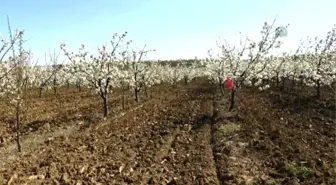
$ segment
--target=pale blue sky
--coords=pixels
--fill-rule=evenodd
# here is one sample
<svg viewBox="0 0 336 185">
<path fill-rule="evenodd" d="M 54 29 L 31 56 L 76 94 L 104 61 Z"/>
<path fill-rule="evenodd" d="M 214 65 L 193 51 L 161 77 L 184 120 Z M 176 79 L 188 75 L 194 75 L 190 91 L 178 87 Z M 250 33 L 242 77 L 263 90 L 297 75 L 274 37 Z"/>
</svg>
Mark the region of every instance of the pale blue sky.
<svg viewBox="0 0 336 185">
<path fill-rule="evenodd" d="M 107 43 L 115 32 L 129 31 L 129 39 L 132 39 L 135 47 L 141 47 L 146 43 L 148 47 L 158 50 L 148 56 L 152 59 L 164 59 L 205 57 L 207 49 L 215 48 L 217 37 L 226 38 L 231 42 L 238 41 L 239 31 L 252 37 L 257 37 L 264 21 L 271 21 L 278 13 L 278 20 L 276 25 L 283 25 L 290 24 L 284 48 L 294 48 L 301 36 L 324 36 L 332 27 L 336 23 L 335 0 L 256 0 L 132 0 L 96 0 L 92 1 L 84 0 L 11 0 L 0 2 L 0 35 L 8 36 L 6 18 L 8 14 L 13 28 L 20 28 L 26 31 L 25 38 L 30 40 L 26 43 L 26 48 L 32 50 L 36 57 L 43 61 L 44 53 L 59 47 L 60 42 L 65 41 L 70 49 L 76 50 L 82 42 L 93 50 L 99 45 Z"/>
</svg>

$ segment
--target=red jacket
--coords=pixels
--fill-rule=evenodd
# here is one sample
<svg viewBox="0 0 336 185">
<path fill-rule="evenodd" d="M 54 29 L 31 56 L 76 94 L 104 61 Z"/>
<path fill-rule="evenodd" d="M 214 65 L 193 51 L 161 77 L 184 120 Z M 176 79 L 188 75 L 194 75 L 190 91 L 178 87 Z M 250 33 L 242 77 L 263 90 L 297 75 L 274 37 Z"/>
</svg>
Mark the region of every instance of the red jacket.
<svg viewBox="0 0 336 185">
<path fill-rule="evenodd" d="M 233 80 L 231 80 L 228 76 L 225 81 L 228 89 L 231 90 L 233 89 Z"/>
</svg>

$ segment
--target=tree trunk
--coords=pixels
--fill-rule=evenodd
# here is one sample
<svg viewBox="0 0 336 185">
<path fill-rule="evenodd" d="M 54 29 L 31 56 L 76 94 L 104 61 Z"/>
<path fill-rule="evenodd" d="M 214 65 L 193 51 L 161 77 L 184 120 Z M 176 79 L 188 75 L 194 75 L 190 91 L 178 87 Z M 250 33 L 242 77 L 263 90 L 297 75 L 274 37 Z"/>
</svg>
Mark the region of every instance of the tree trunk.
<svg viewBox="0 0 336 185">
<path fill-rule="evenodd" d="M 224 92 L 223 84 L 221 83 L 219 83 L 219 88 L 222 96 L 224 96 L 225 93 Z"/>
<path fill-rule="evenodd" d="M 300 84 L 300 89 L 301 93 L 304 87 L 304 81 L 303 77 L 301 77 Z"/>
<path fill-rule="evenodd" d="M 54 94 L 56 95 L 57 91 L 57 88 L 56 84 L 57 82 L 56 78 L 54 78 L 53 83 Z"/>
<path fill-rule="evenodd" d="M 81 92 L 82 91 L 81 86 L 79 83 L 77 86 L 79 92 Z"/>
<path fill-rule="evenodd" d="M 135 99 L 135 100 L 138 105 L 139 101 L 139 91 L 137 87 L 134 87 Z"/>
<path fill-rule="evenodd" d="M 146 84 L 144 84 L 144 89 L 145 95 L 148 100 L 149 96 Z"/>
<path fill-rule="evenodd" d="M 279 74 L 277 72 L 276 77 L 276 88 L 280 87 L 279 86 Z"/>
<path fill-rule="evenodd" d="M 27 88 L 27 83 L 25 83 L 24 88 L 24 93 L 25 107 L 27 112 L 28 108 L 28 97 L 27 99 L 28 94 L 26 93 L 28 93 Z"/>
<path fill-rule="evenodd" d="M 135 100 L 138 105 L 139 101 L 139 94 L 138 85 L 140 85 L 136 82 L 138 82 L 137 78 L 138 80 L 137 72 L 135 72 L 134 75 L 135 87 L 134 88 Z"/>
<path fill-rule="evenodd" d="M 224 84 L 222 80 L 221 79 L 221 78 L 219 78 L 219 85 L 218 83 L 220 91 L 222 96 L 224 96 L 225 95 L 224 90 L 224 86 L 223 88 Z"/>
<path fill-rule="evenodd" d="M 235 88 L 232 88 L 231 93 L 230 105 L 229 110 L 230 111 L 234 108 L 235 102 Z"/>
<path fill-rule="evenodd" d="M 186 76 L 185 75 L 184 80 L 185 85 L 188 85 L 188 76 Z"/>
<path fill-rule="evenodd" d="M 284 91 L 285 87 L 285 77 L 281 77 L 282 79 L 282 81 L 280 89 L 282 91 Z"/>
<path fill-rule="evenodd" d="M 106 94 L 102 96 L 103 102 L 103 113 L 105 119 L 108 115 L 108 107 L 107 94 Z"/>
<path fill-rule="evenodd" d="M 40 87 L 39 90 L 39 96 L 41 99 L 42 95 L 43 87 Z"/>
<path fill-rule="evenodd" d="M 321 89 L 320 91 L 321 87 L 320 89 L 321 85 L 319 78 L 316 82 L 316 98 L 320 99 L 321 97 Z"/>
<path fill-rule="evenodd" d="M 294 76 L 292 78 L 292 85 L 291 90 L 294 91 L 294 88 L 296 84 Z"/>
<path fill-rule="evenodd" d="M 18 151 L 19 152 L 21 152 L 20 135 L 20 102 L 18 101 L 16 105 L 16 140 Z"/>
</svg>

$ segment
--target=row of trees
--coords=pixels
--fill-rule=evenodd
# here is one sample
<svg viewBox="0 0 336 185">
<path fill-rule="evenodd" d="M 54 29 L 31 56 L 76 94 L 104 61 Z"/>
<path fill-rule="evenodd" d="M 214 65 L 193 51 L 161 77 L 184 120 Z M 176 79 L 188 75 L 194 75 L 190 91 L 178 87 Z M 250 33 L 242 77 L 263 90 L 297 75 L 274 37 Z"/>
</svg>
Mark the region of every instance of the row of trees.
<svg viewBox="0 0 336 185">
<path fill-rule="evenodd" d="M 284 53 L 278 57 L 270 55 L 271 51 L 282 46 L 279 37 L 279 31 L 274 28 L 274 22 L 271 24 L 265 23 L 262 28 L 260 41 L 255 41 L 248 38 L 242 39 L 239 45 L 233 46 L 225 42 L 217 42 L 218 50 L 217 54 L 210 49 L 208 59 L 177 63 L 173 65 L 165 65 L 161 62 L 145 62 L 147 54 L 155 51 L 144 46 L 141 51 L 130 50 L 132 41 L 127 40 L 127 32 L 120 35 L 115 33 L 110 43 L 99 48 L 97 54 L 90 54 L 82 44 L 77 52 L 68 51 L 66 44 L 60 44 L 61 53 L 67 57 L 68 62 L 62 64 L 57 60 L 60 53 L 54 52 L 49 55 L 49 65 L 43 67 L 34 65 L 32 61 L 32 54 L 23 49 L 23 31 L 12 32 L 8 23 L 10 40 L 1 39 L 0 56 L 0 91 L 2 99 L 9 102 L 14 106 L 16 111 L 17 135 L 18 148 L 20 152 L 19 137 L 20 114 L 25 103 L 25 97 L 29 88 L 39 88 L 41 97 L 43 89 L 52 89 L 57 94 L 57 87 L 64 86 L 76 86 L 80 91 L 83 87 L 91 89 L 101 98 L 104 118 L 108 116 L 109 112 L 108 101 L 110 92 L 118 88 L 122 89 L 124 93 L 128 91 L 133 91 L 135 101 L 139 103 L 139 92 L 143 91 L 148 97 L 148 89 L 155 84 L 166 83 L 175 84 L 182 80 L 186 83 L 196 77 L 207 77 L 219 87 L 220 91 L 224 96 L 223 81 L 228 77 L 234 80 L 234 87 L 231 93 L 231 100 L 230 111 L 234 107 L 236 92 L 243 86 L 254 86 L 264 90 L 271 86 L 284 87 L 285 80 L 291 80 L 295 84 L 312 86 L 316 87 L 316 96 L 321 97 L 320 86 L 330 86 L 336 80 L 336 54 L 335 49 L 336 27 L 332 28 L 324 39 L 315 38 L 314 40 L 307 39 L 302 42 L 294 53 Z"/>
<path fill-rule="evenodd" d="M 223 95 L 224 93 L 222 83 L 228 76 L 235 81 L 233 90 L 231 92 L 231 100 L 230 111 L 233 107 L 235 102 L 235 93 L 243 86 L 254 86 L 259 88 L 259 90 L 264 90 L 272 86 L 279 87 L 282 91 L 285 86 L 285 82 L 291 80 L 293 89 L 298 85 L 302 88 L 306 86 L 316 87 L 316 97 L 321 98 L 321 86 L 326 86 L 333 90 L 336 77 L 336 25 L 328 32 L 325 38 L 318 38 L 302 40 L 296 51 L 292 52 L 285 52 L 280 55 L 274 56 L 269 53 L 282 46 L 282 41 L 280 40 L 278 30 L 274 28 L 274 21 L 271 25 L 265 22 L 261 32 L 261 38 L 258 42 L 248 38 L 241 40 L 239 45 L 232 46 L 225 42 L 221 43 L 217 42 L 219 53 L 215 55 L 213 51 L 209 49 L 209 57 L 206 61 L 208 76 L 217 84 Z"/>
</svg>

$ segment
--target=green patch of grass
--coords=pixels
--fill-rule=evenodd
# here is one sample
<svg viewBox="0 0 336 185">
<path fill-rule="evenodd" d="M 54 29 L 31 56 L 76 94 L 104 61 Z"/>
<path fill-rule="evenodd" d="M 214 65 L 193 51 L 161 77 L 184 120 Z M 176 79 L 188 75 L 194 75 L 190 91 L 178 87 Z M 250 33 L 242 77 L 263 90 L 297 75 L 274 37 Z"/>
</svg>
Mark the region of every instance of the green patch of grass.
<svg viewBox="0 0 336 185">
<path fill-rule="evenodd" d="M 260 185 L 264 184 L 269 185 L 280 185 L 282 181 L 282 179 L 272 179 L 266 180 L 266 184 L 265 181 L 260 179 L 252 183 L 252 185 Z"/>
<path fill-rule="evenodd" d="M 298 177 L 303 178 L 303 179 L 307 178 L 311 171 L 308 167 L 302 166 L 300 166 L 294 163 L 290 164 L 288 164 L 288 168 L 292 173 Z"/>
<path fill-rule="evenodd" d="M 224 135 L 239 131 L 240 129 L 240 125 L 235 123 L 233 123 L 229 122 L 231 123 L 221 124 L 219 128 L 219 132 Z"/>
<path fill-rule="evenodd" d="M 268 181 L 267 184 L 270 185 L 277 185 L 281 184 L 281 179 L 272 179 Z"/>
</svg>

